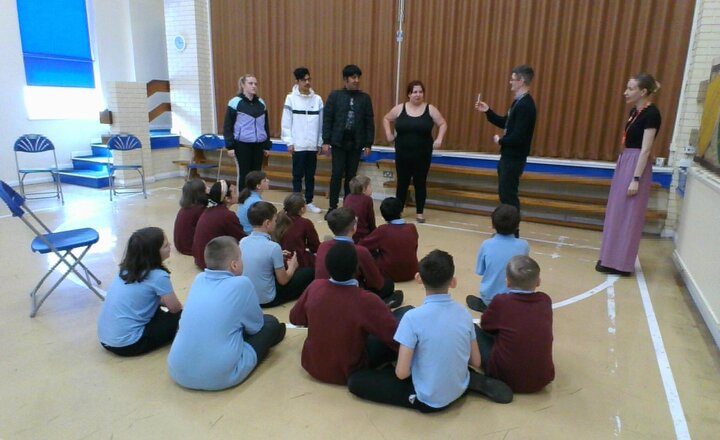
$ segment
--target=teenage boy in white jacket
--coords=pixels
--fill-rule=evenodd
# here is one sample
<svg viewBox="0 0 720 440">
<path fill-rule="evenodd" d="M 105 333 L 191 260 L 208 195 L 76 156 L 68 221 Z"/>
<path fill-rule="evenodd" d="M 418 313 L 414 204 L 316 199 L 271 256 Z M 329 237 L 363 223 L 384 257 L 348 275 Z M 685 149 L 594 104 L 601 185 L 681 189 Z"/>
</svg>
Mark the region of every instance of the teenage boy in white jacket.
<svg viewBox="0 0 720 440">
<path fill-rule="evenodd" d="M 314 192 L 314 180 L 317 164 L 318 147 L 322 144 L 323 99 L 310 88 L 311 79 L 308 68 L 300 67 L 293 71 L 296 80 L 296 84 L 286 98 L 282 116 L 282 140 L 288 145 L 288 151 L 292 154 L 293 174 L 293 192 L 302 192 L 302 180 L 305 179 L 305 198 L 307 211 L 314 213 L 320 213 L 321 209 L 312 204 Z"/>
</svg>

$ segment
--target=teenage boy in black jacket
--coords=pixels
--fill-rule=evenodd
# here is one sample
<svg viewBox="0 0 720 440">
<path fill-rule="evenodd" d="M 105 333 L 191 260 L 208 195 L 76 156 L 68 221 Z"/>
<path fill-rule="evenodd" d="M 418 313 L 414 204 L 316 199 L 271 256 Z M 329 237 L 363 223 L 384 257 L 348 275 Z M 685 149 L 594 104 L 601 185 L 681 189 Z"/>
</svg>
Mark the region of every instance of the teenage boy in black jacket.
<svg viewBox="0 0 720 440">
<path fill-rule="evenodd" d="M 519 181 L 522 174 L 529 154 L 536 121 L 536 109 L 534 101 L 529 92 L 529 87 L 534 75 L 533 69 L 527 65 L 521 65 L 512 69 L 510 88 L 515 96 L 507 115 L 501 116 L 495 113 L 488 104 L 480 100 L 480 95 L 475 106 L 476 110 L 485 114 L 489 122 L 498 127 L 504 129 L 503 135 L 493 135 L 493 141 L 501 147 L 501 156 L 497 166 L 498 178 L 498 190 L 501 203 L 515 206 L 520 212 L 520 204 L 518 196 Z"/>
<path fill-rule="evenodd" d="M 374 117 L 371 99 L 369 95 L 359 90 L 362 72 L 357 65 L 346 65 L 343 71 L 344 88 L 331 92 L 324 107 L 322 136 L 323 140 L 323 153 L 332 147 L 332 171 L 331 175 L 328 213 L 338 206 L 341 183 L 344 176 L 344 195 L 350 194 L 349 181 L 356 175 L 362 152 L 369 155 L 374 138 Z"/>
</svg>

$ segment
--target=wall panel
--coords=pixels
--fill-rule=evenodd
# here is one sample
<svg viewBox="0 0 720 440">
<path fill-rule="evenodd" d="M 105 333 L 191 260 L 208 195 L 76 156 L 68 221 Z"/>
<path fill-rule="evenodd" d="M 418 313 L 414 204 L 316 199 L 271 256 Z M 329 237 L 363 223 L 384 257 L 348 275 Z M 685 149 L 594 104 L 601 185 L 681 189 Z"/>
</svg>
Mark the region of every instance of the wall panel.
<svg viewBox="0 0 720 440">
<path fill-rule="evenodd" d="M 537 71 L 533 91 L 539 113 L 532 155 L 582 159 L 616 160 L 627 110 L 622 93 L 629 76 L 644 70 L 655 75 L 663 86 L 656 101 L 664 118 L 654 154 L 667 157 L 684 69 L 694 5 L 692 1 L 656 0 L 477 0 L 406 0 L 401 73 L 401 97 L 408 81 L 419 78 L 426 84 L 428 100 L 439 108 L 449 123 L 445 148 L 469 151 L 498 152 L 490 138 L 498 131 L 472 109 L 478 92 L 496 110 L 503 113 L 512 101 L 507 80 L 514 65 L 530 63 Z M 238 76 L 249 71 L 258 75 L 261 95 L 269 105 L 272 136 L 279 136 L 280 113 L 284 97 L 293 83 L 291 69 L 303 64 L 310 68 L 314 87 L 325 99 L 331 90 L 342 86 L 341 69 L 347 63 L 357 63 L 363 70 L 363 87 L 371 96 L 375 107 L 377 144 L 384 144 L 380 119 L 394 105 L 396 0 L 351 1 L 347 0 L 215 0 L 211 1 L 214 62 L 218 120 L 222 123 L 226 103 L 235 91 Z"/>
</svg>

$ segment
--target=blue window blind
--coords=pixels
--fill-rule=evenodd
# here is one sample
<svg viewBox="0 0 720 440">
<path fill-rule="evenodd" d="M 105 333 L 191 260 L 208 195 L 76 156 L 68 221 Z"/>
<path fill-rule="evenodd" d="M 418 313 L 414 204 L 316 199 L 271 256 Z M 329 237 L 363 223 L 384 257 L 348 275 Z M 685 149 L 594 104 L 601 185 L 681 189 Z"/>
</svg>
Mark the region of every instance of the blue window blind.
<svg viewBox="0 0 720 440">
<path fill-rule="evenodd" d="M 17 5 L 27 86 L 45 86 L 91 88 L 95 87 L 93 64 L 90 47 L 86 6 L 84 0 L 17 0 Z"/>
</svg>

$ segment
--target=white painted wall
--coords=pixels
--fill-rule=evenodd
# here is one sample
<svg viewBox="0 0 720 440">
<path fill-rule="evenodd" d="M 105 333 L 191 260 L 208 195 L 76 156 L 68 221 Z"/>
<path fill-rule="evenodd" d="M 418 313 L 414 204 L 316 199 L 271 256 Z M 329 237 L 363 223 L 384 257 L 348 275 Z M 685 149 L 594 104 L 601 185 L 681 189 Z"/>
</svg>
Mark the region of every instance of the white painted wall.
<svg viewBox="0 0 720 440">
<path fill-rule="evenodd" d="M 718 346 L 720 346 L 720 237 L 717 231 L 720 220 L 720 178 L 701 168 L 695 166 L 690 169 L 679 224 L 675 238 L 676 248 L 674 255 L 675 262 L 695 303 Z"/>
<path fill-rule="evenodd" d="M 145 81 L 150 76 L 167 79 L 167 60 L 162 0 L 92 0 L 89 5 L 91 38 L 95 55 L 97 59 L 101 86 L 108 81 Z M 96 118 L 89 120 L 31 120 L 27 117 L 23 95 L 25 80 L 16 4 L 16 0 L 0 0 L 0 27 L 3 31 L 3 37 L 0 41 L 0 58 L 4 62 L 0 72 L 0 96 L 2 96 L 3 110 L 0 114 L 0 179 L 14 185 L 17 181 L 15 163 L 12 145 L 18 136 L 25 133 L 40 133 L 50 138 L 55 144 L 61 166 L 69 166 L 72 151 L 89 150 L 90 140 L 108 132 L 108 126 L 100 124 Z M 32 166 L 36 161 L 31 160 L 28 164 Z"/>
</svg>

